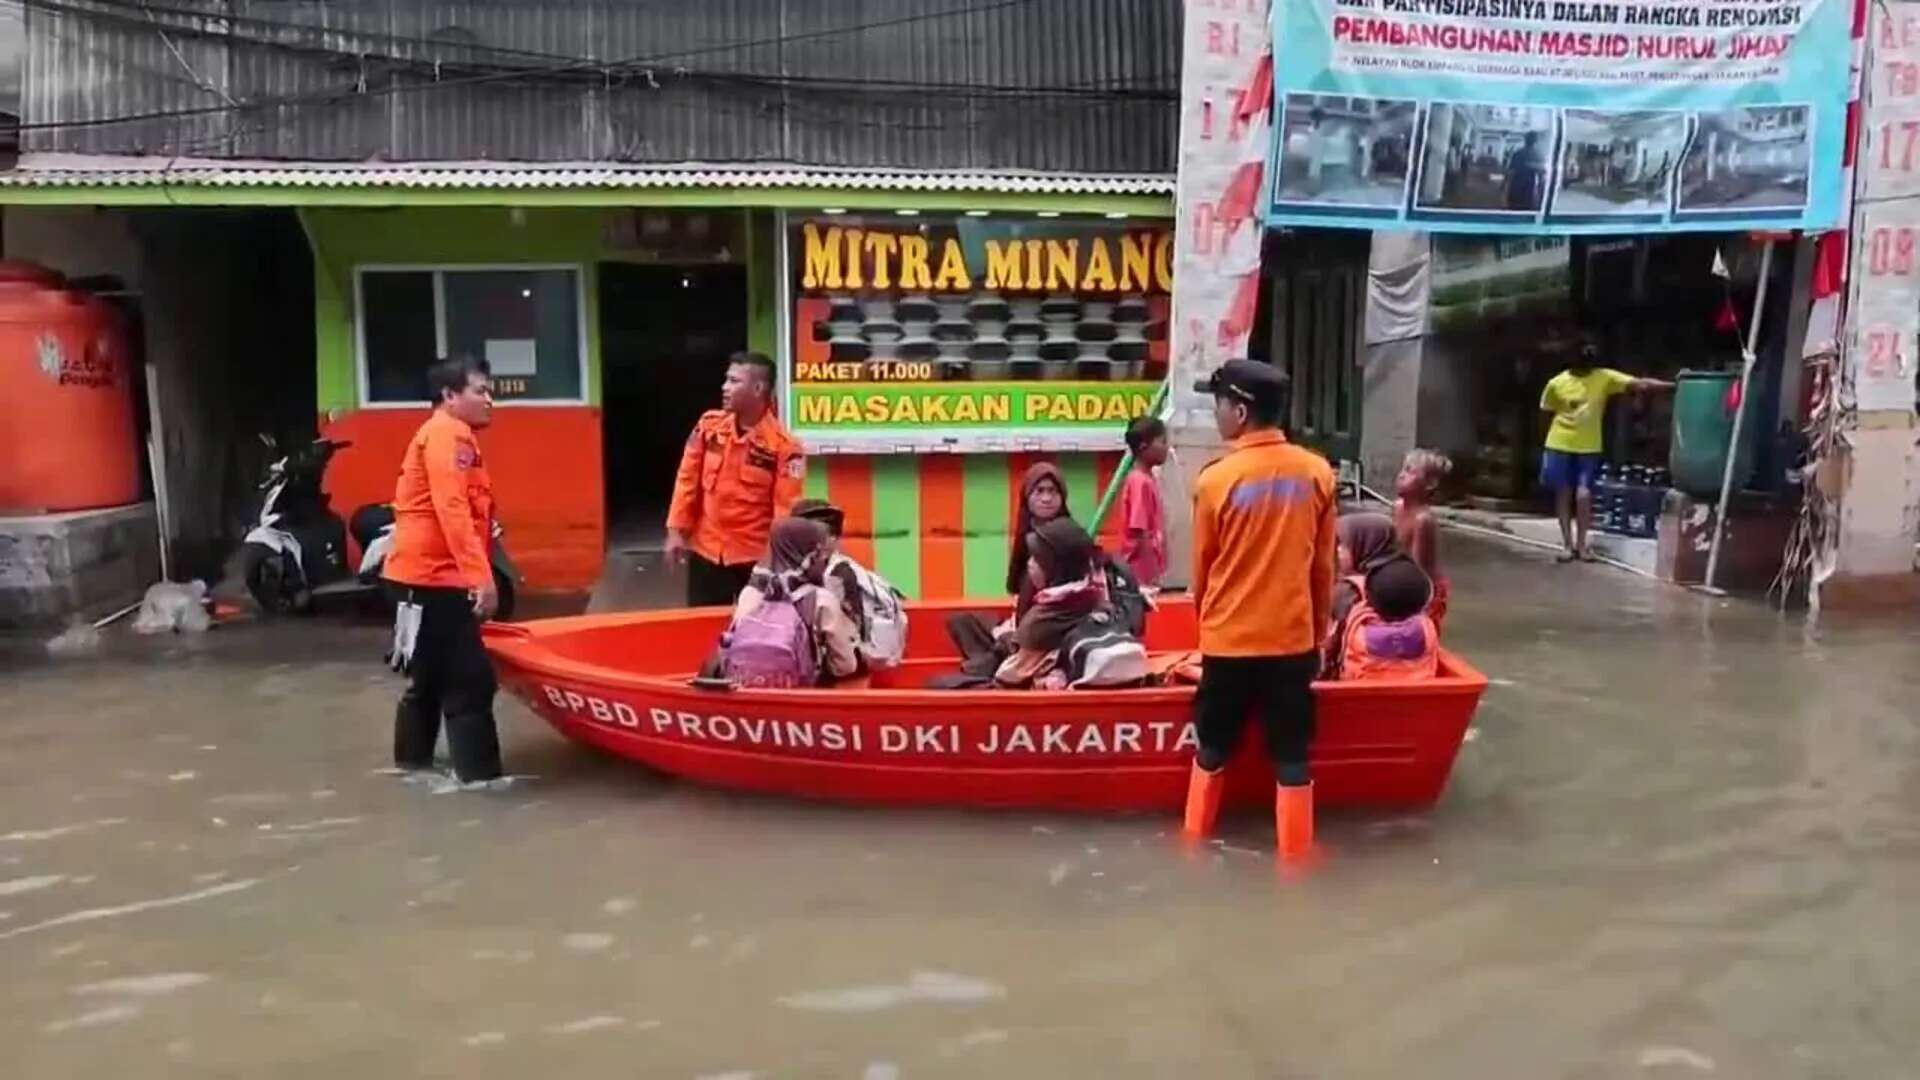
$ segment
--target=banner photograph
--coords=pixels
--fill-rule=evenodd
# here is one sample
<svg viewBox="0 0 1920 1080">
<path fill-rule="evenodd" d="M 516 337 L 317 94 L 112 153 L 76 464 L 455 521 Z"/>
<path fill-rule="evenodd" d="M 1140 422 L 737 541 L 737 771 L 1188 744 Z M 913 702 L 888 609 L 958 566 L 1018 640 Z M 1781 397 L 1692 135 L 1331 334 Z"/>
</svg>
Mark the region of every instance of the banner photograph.
<svg viewBox="0 0 1920 1080">
<path fill-rule="evenodd" d="M 1028 437 L 1057 433 L 1111 433 L 1115 446 L 1127 420 L 1146 411 L 1166 370 L 1168 298 L 1171 284 L 1172 231 L 1163 224 L 1130 225 L 1124 221 L 971 216 L 823 215 L 790 220 L 787 246 L 792 297 L 789 424 L 801 436 L 953 436 L 958 443 L 978 443 L 986 433 Z"/>
<path fill-rule="evenodd" d="M 1839 223 L 1850 45 L 1850 8 L 1839 0 L 1678 0 L 1674 2 L 1572 2 L 1567 0 L 1277 0 L 1274 6 L 1276 116 L 1269 223 L 1485 233 L 1583 233 L 1836 227 Z"/>
</svg>

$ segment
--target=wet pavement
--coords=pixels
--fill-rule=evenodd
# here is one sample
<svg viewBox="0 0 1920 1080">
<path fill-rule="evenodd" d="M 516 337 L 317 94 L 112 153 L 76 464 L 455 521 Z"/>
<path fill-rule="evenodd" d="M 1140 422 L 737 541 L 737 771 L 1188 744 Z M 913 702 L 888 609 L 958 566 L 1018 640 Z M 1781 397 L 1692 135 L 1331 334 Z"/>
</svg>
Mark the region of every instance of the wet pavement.
<svg viewBox="0 0 1920 1080">
<path fill-rule="evenodd" d="M 1229 821 L 1223 846 L 1196 860 L 1177 854 L 1171 820 L 853 810 L 707 792 L 571 746 L 502 699 L 509 768 L 539 778 L 498 794 L 441 793 L 381 775 L 396 681 L 376 663 L 383 628 L 329 621 L 223 628 L 201 639 L 148 642 L 113 633 L 105 657 L 52 665 L 0 649 L 0 1035 L 8 1077 L 1067 1077 L 1903 1077 L 1920 1071 L 1920 950 L 1909 914 L 1920 895 L 1920 773 L 1916 769 L 1916 623 L 1881 623 L 1813 631 L 1747 601 L 1713 600 L 1610 571 L 1450 537 L 1455 583 L 1451 643 L 1495 678 L 1444 801 L 1429 815 L 1325 819 L 1326 863 L 1302 880 L 1275 875 L 1267 820 Z"/>
</svg>

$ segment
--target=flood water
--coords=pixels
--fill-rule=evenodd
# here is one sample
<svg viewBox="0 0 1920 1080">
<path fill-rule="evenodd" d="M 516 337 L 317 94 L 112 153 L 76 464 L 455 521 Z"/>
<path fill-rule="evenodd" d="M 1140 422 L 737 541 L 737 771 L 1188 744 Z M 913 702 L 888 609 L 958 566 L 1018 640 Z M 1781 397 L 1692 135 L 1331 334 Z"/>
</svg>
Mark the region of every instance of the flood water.
<svg viewBox="0 0 1920 1080">
<path fill-rule="evenodd" d="M 324 622 L 222 629 L 198 641 L 114 641 L 106 658 L 55 665 L 15 658 L 0 677 L 0 1026 L 6 1077 L 996 1077 L 1876 1078 L 1920 1075 L 1920 772 L 1916 768 L 1916 624 L 1879 622 L 1812 632 L 1753 603 L 1709 599 L 1617 573 L 1450 537 L 1455 587 L 1450 643 L 1495 678 L 1444 800 L 1430 815 L 1323 818 L 1324 865 L 1299 880 L 1275 875 L 1267 819 L 1228 821 L 1223 846 L 1196 860 L 1178 854 L 1174 820 L 852 810 L 706 792 L 569 745 L 503 697 L 508 767 L 539 778 L 502 794 L 441 794 L 382 775 L 396 683 L 376 662 L 383 629 Z"/>
</svg>

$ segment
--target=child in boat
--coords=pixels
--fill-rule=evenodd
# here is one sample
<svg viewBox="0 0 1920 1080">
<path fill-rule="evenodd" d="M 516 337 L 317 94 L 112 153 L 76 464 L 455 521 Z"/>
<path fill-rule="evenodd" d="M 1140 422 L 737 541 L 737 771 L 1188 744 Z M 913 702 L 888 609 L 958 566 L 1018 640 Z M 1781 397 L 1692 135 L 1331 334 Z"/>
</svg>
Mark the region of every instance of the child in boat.
<svg viewBox="0 0 1920 1080">
<path fill-rule="evenodd" d="M 1393 559 L 1404 557 L 1394 520 L 1383 514 L 1367 512 L 1342 515 L 1336 523 L 1336 556 L 1337 576 L 1331 604 L 1331 624 L 1322 648 L 1321 678 L 1338 678 L 1350 614 L 1363 598 L 1365 576 L 1374 569 Z"/>
<path fill-rule="evenodd" d="M 1123 539 L 1119 557 L 1142 587 L 1158 589 L 1167 566 L 1164 505 L 1154 471 L 1167 460 L 1169 449 L 1167 430 L 1163 421 L 1150 415 L 1134 418 L 1127 428 L 1124 438 L 1132 455 L 1132 465 L 1123 482 L 1119 511 Z"/>
<path fill-rule="evenodd" d="M 789 516 L 772 525 L 767 556 L 753 568 L 748 583 L 740 593 L 728 629 L 723 633 L 719 650 L 707 673 L 720 675 L 742 685 L 772 687 L 820 684 L 854 674 L 858 670 L 857 631 L 824 583 L 829 558 L 830 534 L 825 524 Z M 805 628 L 805 640 L 795 642 L 795 623 Z"/>
<path fill-rule="evenodd" d="M 1076 523 L 1063 515 L 1041 525 L 1027 536 L 1023 545 L 1029 553 L 1027 573 L 1032 599 L 1011 633 L 1012 652 L 994 670 L 993 682 L 1003 688 L 1062 689 L 1071 681 L 1059 656 L 1071 633 L 1089 618 L 1104 613 L 1113 629 L 1124 632 L 1108 604 L 1106 581 L 1095 541 Z"/>
<path fill-rule="evenodd" d="M 1451 473 L 1453 465 L 1449 457 L 1441 452 L 1425 449 L 1415 449 L 1407 455 L 1396 480 L 1397 499 L 1393 517 L 1399 545 L 1427 575 L 1432 584 L 1432 598 L 1427 611 L 1437 630 L 1442 626 L 1447 610 L 1450 585 L 1440 566 L 1437 523 L 1433 510 L 1433 497 L 1440 483 Z"/>
<path fill-rule="evenodd" d="M 897 666 L 904 658 L 907 624 L 900 591 L 875 571 L 858 563 L 841 549 L 845 515 L 843 509 L 821 499 L 801 499 L 793 505 L 792 516 L 822 523 L 830 533 L 825 582 L 856 629 L 860 661 L 869 670 Z"/>
<path fill-rule="evenodd" d="M 1023 479 L 1005 586 L 1016 601 L 1013 615 L 996 626 L 977 614 L 960 612 L 947 620 L 948 634 L 963 658 L 962 671 L 967 674 L 984 677 L 993 675 L 999 664 L 1014 652 L 1013 636 L 1016 625 L 1032 604 L 1034 589 L 1029 571 L 1029 537 L 1036 529 L 1055 520 L 1073 521 L 1067 506 L 1068 489 L 1060 469 L 1048 461 L 1031 465 Z"/>
<path fill-rule="evenodd" d="M 1349 612 L 1342 633 L 1343 639 L 1337 676 L 1339 680 L 1406 679 L 1436 678 L 1438 671 L 1438 633 L 1431 618 L 1425 613 L 1432 594 L 1430 582 L 1418 565 L 1408 556 L 1396 555 L 1377 565 L 1363 577 L 1361 597 Z"/>
</svg>

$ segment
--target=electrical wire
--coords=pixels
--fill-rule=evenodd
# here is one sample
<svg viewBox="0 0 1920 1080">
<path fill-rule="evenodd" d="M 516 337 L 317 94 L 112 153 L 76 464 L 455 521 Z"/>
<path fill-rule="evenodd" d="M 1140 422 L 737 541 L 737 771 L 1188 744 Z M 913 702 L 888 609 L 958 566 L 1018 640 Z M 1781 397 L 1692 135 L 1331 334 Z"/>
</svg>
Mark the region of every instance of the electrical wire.
<svg viewBox="0 0 1920 1080">
<path fill-rule="evenodd" d="M 671 60 L 803 42 L 917 24 L 1025 5 L 1036 0 L 998 0 L 945 11 L 905 16 L 840 27 L 650 54 L 642 54 L 615 61 L 579 58 L 552 65 L 500 70 L 469 76 L 409 84 L 397 82 L 379 87 L 350 86 L 322 91 L 227 103 L 95 118 L 18 124 L 9 129 L 21 132 L 75 130 L 340 101 L 343 97 L 364 98 L 586 72 L 608 80 L 627 69 L 651 76 L 645 67 Z M 1027 97 L 1080 93 L 1072 88 L 1040 88 L 974 86 L 967 84 L 914 84 L 875 80 L 839 79 L 838 84 L 855 88 L 865 81 L 875 88 L 896 91 L 911 87 L 929 91 Z M 158 30 L 153 20 L 127 15 L 116 15 L 55 0 L 18 0 L 24 7 Z M 708 72 L 698 77 L 714 79 L 748 79 L 765 83 L 797 83 L 797 77 Z M 224 35 L 221 39 L 274 48 L 280 44 Z M 358 59 L 365 58 L 335 50 L 321 50 L 325 55 Z M 443 62 L 412 61 L 442 71 L 447 65 Z M 1172 91 L 1146 91 L 1155 98 Z"/>
<path fill-rule="evenodd" d="M 1090 98 L 1135 97 L 1144 100 L 1172 100 L 1177 96 L 1167 72 L 1043 85 L 1018 85 L 797 75 L 743 71 L 693 71 L 679 67 L 672 73 L 678 77 L 749 80 L 765 84 L 951 94 L 979 98 L 1001 96 L 1024 98 L 1085 96 Z M 109 14 L 66 0 L 18 0 L 22 5 L 157 33 L 172 48 L 167 32 L 208 38 L 226 44 L 284 50 L 363 64 L 375 60 L 384 66 L 383 75 L 408 70 L 436 75 L 442 85 L 459 85 L 463 80 L 444 80 L 445 70 L 465 71 L 469 65 L 434 59 L 350 51 L 314 46 L 295 46 L 202 27 L 163 24 L 151 18 Z M 612 77 L 615 69 L 691 53 L 659 53 L 646 59 L 608 62 L 586 57 L 575 57 L 395 35 L 378 35 L 388 39 L 429 46 L 511 52 L 560 60 L 559 64 L 528 68 L 486 69 L 486 76 L 529 78 L 557 74 L 572 74 L 599 81 Z M 1010 0 L 1003 4 L 786 37 L 780 41 L 796 41 L 812 36 L 843 33 L 906 21 L 919 21 L 1032 1 Z M 343 33 L 332 29 L 258 19 L 244 21 L 292 30 Z M 149 10 L 141 0 L 84 0 L 90 5 Z M 767 41 L 726 44 L 712 49 L 760 47 Z M 295 103 L 263 99 L 258 106 Z M 113 117 L 94 121 L 70 121 L 74 124 L 111 122 Z M 649 69 L 628 74 L 658 77 Z M 219 93 L 218 88 L 195 82 L 201 89 Z M 202 21 L 218 17 L 194 13 Z M 236 103 L 237 108 L 252 107 L 247 103 Z"/>
</svg>

